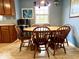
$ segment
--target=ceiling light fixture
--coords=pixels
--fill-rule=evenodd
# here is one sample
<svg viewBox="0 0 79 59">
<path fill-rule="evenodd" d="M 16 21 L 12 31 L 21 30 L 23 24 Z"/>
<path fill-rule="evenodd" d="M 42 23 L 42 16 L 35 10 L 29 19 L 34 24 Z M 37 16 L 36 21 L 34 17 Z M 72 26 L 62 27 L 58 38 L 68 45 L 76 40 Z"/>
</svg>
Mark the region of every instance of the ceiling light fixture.
<svg viewBox="0 0 79 59">
<path fill-rule="evenodd" d="M 61 0 L 54 0 L 53 3 L 54 1 L 54 5 L 58 6 L 59 5 Z"/>
<path fill-rule="evenodd" d="M 40 6 L 50 6 L 50 1 L 48 0 L 36 0 L 32 3 L 34 3 L 34 6 L 38 6 L 40 9 Z"/>
</svg>

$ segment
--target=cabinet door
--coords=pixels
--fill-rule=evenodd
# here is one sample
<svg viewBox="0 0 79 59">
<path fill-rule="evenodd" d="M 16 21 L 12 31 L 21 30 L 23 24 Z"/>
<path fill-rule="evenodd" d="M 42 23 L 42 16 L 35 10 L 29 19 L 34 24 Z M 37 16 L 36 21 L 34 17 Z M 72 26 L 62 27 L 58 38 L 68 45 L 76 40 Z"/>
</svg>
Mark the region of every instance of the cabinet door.
<svg viewBox="0 0 79 59">
<path fill-rule="evenodd" d="M 3 4 L 3 0 L 0 0 L 0 15 L 3 15 L 4 13 Z"/>
<path fill-rule="evenodd" d="M 0 28 L 0 44 L 2 41 L 1 30 Z"/>
<path fill-rule="evenodd" d="M 4 0 L 4 11 L 5 15 L 11 15 L 12 10 L 11 9 L 11 1 L 9 0 Z"/>
<path fill-rule="evenodd" d="M 15 15 L 16 14 L 15 11 L 15 5 L 14 0 L 11 0 L 11 11 L 12 9 L 11 15 Z"/>
<path fill-rule="evenodd" d="M 2 34 L 1 32 L 2 36 L 1 34 L 2 38 L 2 42 L 4 42 L 5 43 L 10 41 L 9 29 L 8 27 L 3 26 L 2 28 L 1 26 L 1 30 Z"/>
<path fill-rule="evenodd" d="M 15 42 L 13 41 L 17 40 L 17 34 L 14 24 L 13 26 L 9 26 L 10 38 L 10 42 Z"/>
</svg>

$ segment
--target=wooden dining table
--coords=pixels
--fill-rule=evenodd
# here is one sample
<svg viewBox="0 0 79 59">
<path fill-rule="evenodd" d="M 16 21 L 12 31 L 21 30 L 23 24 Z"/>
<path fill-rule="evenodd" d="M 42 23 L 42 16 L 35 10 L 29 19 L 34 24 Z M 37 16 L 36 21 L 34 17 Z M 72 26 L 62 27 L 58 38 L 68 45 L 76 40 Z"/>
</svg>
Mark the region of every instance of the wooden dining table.
<svg viewBox="0 0 79 59">
<path fill-rule="evenodd" d="M 26 27 L 28 28 L 24 28 L 23 31 L 26 32 L 31 32 L 31 34 L 36 27 Z M 51 31 L 55 31 L 61 26 L 48 26 L 48 27 L 50 30 Z M 34 47 L 33 44 L 33 43 L 30 45 L 31 49 L 32 51 Z M 31 39 L 32 41 L 32 37 L 31 35 Z"/>
<path fill-rule="evenodd" d="M 48 26 L 48 28 L 52 31 L 58 30 L 57 29 L 61 26 Z M 29 27 L 22 29 L 25 31 L 33 32 L 34 28 L 37 28 L 35 27 Z"/>
</svg>

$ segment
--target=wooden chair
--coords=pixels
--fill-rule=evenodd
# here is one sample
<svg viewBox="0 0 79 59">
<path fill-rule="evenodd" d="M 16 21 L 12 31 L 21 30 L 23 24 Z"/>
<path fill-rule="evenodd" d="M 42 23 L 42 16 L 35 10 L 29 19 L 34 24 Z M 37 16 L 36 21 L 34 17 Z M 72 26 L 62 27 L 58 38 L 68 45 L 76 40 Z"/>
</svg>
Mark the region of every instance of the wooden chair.
<svg viewBox="0 0 79 59">
<path fill-rule="evenodd" d="M 58 30 L 68 30 L 66 31 L 70 32 L 70 28 L 71 29 L 69 25 L 64 25 L 60 27 L 59 26 Z M 66 36 L 65 40 L 65 44 L 66 42 L 69 47 L 68 41 Z"/>
<path fill-rule="evenodd" d="M 26 34 L 22 33 L 24 32 L 20 30 L 22 29 L 18 28 L 16 29 L 17 33 L 17 38 L 20 39 L 21 43 L 20 44 L 20 52 L 22 47 L 26 47 L 25 43 L 26 44 L 27 42 L 27 45 L 28 43 L 27 48 L 31 42 L 31 36 L 28 31 L 27 33 L 26 31 Z M 27 40 L 29 41 L 26 41 Z"/>
<path fill-rule="evenodd" d="M 40 27 L 36 27 L 33 31 L 33 37 L 32 37 L 34 45 L 34 57 L 35 59 L 36 52 L 40 50 L 41 53 L 41 48 L 44 48 L 39 46 L 41 45 L 44 45 L 46 47 L 44 47 L 47 52 L 49 58 L 48 45 L 48 38 L 50 33 L 50 29 L 47 27 L 42 26 Z"/>
<path fill-rule="evenodd" d="M 61 48 L 63 48 L 65 53 L 66 53 L 66 50 L 64 45 L 65 39 L 67 36 L 70 30 L 70 27 L 64 26 L 61 27 L 56 30 L 58 31 L 52 31 L 51 34 L 50 40 L 51 38 L 50 43 L 50 47 L 54 50 L 54 54 L 52 55 L 55 55 L 56 49 Z M 66 29 L 66 27 L 67 27 L 67 28 Z"/>
</svg>

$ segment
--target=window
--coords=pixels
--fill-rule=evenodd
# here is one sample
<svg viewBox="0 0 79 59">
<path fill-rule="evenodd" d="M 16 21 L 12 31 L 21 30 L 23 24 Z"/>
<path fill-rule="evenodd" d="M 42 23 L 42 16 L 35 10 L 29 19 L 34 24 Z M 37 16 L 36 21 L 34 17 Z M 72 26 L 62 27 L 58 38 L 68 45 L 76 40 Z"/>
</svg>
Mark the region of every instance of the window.
<svg viewBox="0 0 79 59">
<path fill-rule="evenodd" d="M 36 6 L 35 9 L 35 22 L 36 24 L 40 24 L 49 23 L 48 18 L 48 6 L 41 6 L 40 8 Z"/>
</svg>

